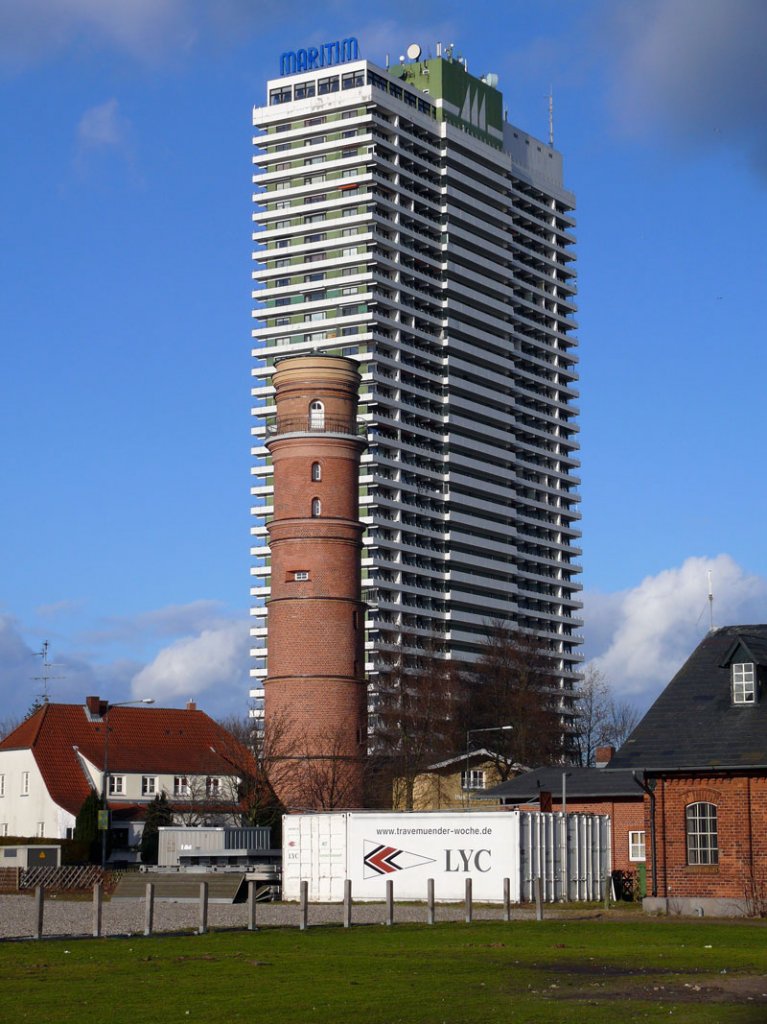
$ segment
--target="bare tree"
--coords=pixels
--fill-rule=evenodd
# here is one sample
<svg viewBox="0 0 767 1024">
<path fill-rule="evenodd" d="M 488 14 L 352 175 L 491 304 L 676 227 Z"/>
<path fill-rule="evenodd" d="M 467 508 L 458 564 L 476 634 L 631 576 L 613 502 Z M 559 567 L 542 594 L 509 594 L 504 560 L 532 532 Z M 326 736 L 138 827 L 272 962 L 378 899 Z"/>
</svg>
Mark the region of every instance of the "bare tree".
<svg viewBox="0 0 767 1024">
<path fill-rule="evenodd" d="M 464 698 L 464 685 L 453 664 L 427 651 L 424 655 L 410 659 L 403 654 L 382 668 L 375 700 L 375 722 L 372 739 L 373 765 L 379 784 L 379 792 L 388 794 L 386 802 L 406 810 L 413 810 L 416 777 L 433 762 L 452 756 L 461 749 L 460 709 Z"/>
<path fill-rule="evenodd" d="M 366 767 L 366 757 L 364 747 L 360 748 L 357 756 L 350 755 L 347 730 L 330 728 L 323 731 L 312 730 L 311 736 L 304 734 L 298 741 L 295 754 L 287 761 L 283 762 L 283 767 L 288 767 L 289 776 L 284 779 L 293 805 L 314 810 L 327 811 L 360 806 L 362 795 L 361 785 Z"/>
<path fill-rule="evenodd" d="M 12 732 L 20 725 L 22 720 L 19 718 L 7 717 L 7 718 L 0 720 L 0 740 L 2 740 Z"/>
<path fill-rule="evenodd" d="M 562 719 L 558 706 L 560 696 L 552 658 L 540 648 L 540 641 L 529 634 L 516 630 L 501 622 L 490 625 L 483 653 L 467 676 L 467 698 L 464 723 L 468 732 L 483 729 L 492 730 L 482 745 L 492 749 L 494 765 L 500 779 L 505 781 L 510 775 L 516 762 L 531 766 L 560 762 L 566 752 Z M 513 729 L 501 731 L 500 726 L 511 725 Z"/>
<path fill-rule="evenodd" d="M 597 748 L 604 746 L 619 747 L 634 729 L 640 717 L 635 707 L 628 702 L 615 697 L 603 673 L 595 665 L 589 665 L 579 689 L 577 705 L 577 742 L 581 765 L 594 766 Z"/>
</svg>

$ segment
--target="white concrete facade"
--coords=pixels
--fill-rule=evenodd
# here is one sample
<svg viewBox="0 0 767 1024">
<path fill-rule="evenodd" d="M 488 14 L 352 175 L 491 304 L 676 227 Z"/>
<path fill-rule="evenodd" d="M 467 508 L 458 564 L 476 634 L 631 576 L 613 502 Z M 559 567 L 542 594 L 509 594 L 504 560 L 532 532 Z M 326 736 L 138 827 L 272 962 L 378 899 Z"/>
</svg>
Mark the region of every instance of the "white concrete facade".
<svg viewBox="0 0 767 1024">
<path fill-rule="evenodd" d="M 272 473 L 263 443 L 274 408 L 269 377 L 279 356 L 320 350 L 356 358 L 363 376 L 360 411 L 371 444 L 362 465 L 360 504 L 365 527 L 363 581 L 370 606 L 367 621 L 367 671 L 373 678 L 381 655 L 398 649 L 429 650 L 468 662 L 478 657 L 491 620 L 532 632 L 557 659 L 563 722 L 569 722 L 579 658 L 577 439 L 572 195 L 563 187 L 561 155 L 550 147 L 507 123 L 499 130 L 486 125 L 483 105 L 463 124 L 448 99 L 411 86 L 367 61 L 361 60 L 269 81 L 266 105 L 254 109 L 255 291 L 254 403 L 253 692 L 257 701 L 265 671 L 266 607 L 270 572 L 265 523 L 271 513 Z M 336 76 L 335 91 L 321 91 Z"/>
</svg>

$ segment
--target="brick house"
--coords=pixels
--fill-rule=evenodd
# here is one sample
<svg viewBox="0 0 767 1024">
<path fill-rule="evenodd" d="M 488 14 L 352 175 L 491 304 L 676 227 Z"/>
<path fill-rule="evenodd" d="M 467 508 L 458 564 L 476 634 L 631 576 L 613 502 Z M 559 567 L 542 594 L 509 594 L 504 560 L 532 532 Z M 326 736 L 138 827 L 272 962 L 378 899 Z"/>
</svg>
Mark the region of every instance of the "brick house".
<svg viewBox="0 0 767 1024">
<path fill-rule="evenodd" d="M 497 785 L 501 778 L 498 767 L 499 755 L 485 748 L 481 748 L 446 759 L 428 766 L 415 777 L 413 784 L 413 811 L 424 811 L 470 809 L 487 810 L 486 806 L 477 805 L 487 790 Z M 406 810 L 405 787 L 403 780 L 395 777 L 392 792 L 392 806 L 394 810 Z M 508 768 L 514 775 L 526 769 L 515 763 Z"/>
<path fill-rule="evenodd" d="M 46 703 L 0 742 L 0 835 L 59 838 L 71 837 L 78 812 L 91 791 L 102 794 L 106 774 L 114 855 L 123 860 L 140 839 L 146 805 L 158 794 L 165 792 L 179 821 L 189 824 L 216 824 L 239 823 L 241 811 L 238 789 L 241 774 L 255 769 L 251 754 L 232 736 L 191 702 L 184 710 L 110 705 L 96 697 L 88 697 L 83 705 Z"/>
<path fill-rule="evenodd" d="M 645 785 L 644 809 L 647 840 L 648 895 L 644 909 L 677 913 L 738 914 L 761 912 L 767 905 L 767 624 L 722 627 L 709 633 L 664 690 L 614 758 L 611 767 L 636 771 Z"/>
<path fill-rule="evenodd" d="M 567 813 L 609 815 L 611 823 L 611 869 L 633 880 L 643 875 L 645 859 L 645 831 L 642 789 L 630 769 L 613 771 L 602 767 L 581 767 L 557 765 L 535 769 L 494 787 L 479 798 L 485 801 L 496 800 L 502 809 L 555 811 L 562 811 L 566 803 Z M 614 753 L 613 748 L 598 748 L 597 762 L 606 766 Z"/>
</svg>

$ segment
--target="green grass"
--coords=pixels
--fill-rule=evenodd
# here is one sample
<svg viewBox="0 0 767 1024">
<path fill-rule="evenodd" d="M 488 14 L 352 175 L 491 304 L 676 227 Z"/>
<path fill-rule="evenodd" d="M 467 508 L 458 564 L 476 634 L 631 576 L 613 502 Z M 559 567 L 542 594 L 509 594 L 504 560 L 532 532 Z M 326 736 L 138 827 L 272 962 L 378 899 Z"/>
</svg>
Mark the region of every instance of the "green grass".
<svg viewBox="0 0 767 1024">
<path fill-rule="evenodd" d="M 191 1022 L 267 1024 L 325 1024 L 467 1024 L 500 1022 L 606 1024 L 669 1020 L 694 1024 L 759 1024 L 767 1016 L 767 930 L 760 924 L 638 920 L 617 922 L 603 920 L 423 925 L 361 926 L 345 931 L 339 928 L 275 929 L 256 933 L 224 932 L 200 936 L 0 943 L 0 983 L 5 1021 L 129 1024 Z"/>
</svg>

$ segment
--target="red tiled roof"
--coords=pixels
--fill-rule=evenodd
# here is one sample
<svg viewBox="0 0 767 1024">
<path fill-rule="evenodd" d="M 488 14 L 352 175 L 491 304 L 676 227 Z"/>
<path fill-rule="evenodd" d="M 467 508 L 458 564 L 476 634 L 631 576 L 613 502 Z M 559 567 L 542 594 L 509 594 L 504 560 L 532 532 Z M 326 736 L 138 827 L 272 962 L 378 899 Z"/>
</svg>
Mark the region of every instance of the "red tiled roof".
<svg viewBox="0 0 767 1024">
<path fill-rule="evenodd" d="M 225 776 L 235 774 L 237 764 L 255 769 L 251 755 L 234 737 L 203 712 L 196 710 L 114 706 L 108 713 L 108 764 L 110 774 L 129 773 Z M 0 743 L 0 750 L 31 749 L 51 797 L 59 806 L 76 815 L 92 788 L 77 755 L 78 751 L 101 771 L 104 763 L 105 719 L 90 717 L 84 706 L 48 703 L 36 711 Z"/>
</svg>

